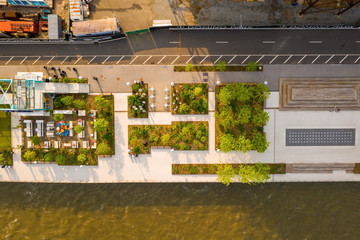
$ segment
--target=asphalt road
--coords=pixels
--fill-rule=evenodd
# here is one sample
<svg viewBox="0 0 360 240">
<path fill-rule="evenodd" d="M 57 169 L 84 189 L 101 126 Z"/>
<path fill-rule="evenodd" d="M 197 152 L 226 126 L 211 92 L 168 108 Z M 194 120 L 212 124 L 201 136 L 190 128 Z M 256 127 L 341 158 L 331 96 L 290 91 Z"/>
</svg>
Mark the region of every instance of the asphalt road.
<svg viewBox="0 0 360 240">
<path fill-rule="evenodd" d="M 355 54 L 360 53 L 360 29 L 244 29 L 239 30 L 181 30 L 181 38 L 182 54 L 199 55 L 244 54 Z M 97 44 L 81 44 L 77 43 L 55 44 L 51 43 L 31 44 L 0 44 L 0 56 L 43 56 L 66 55 L 140 55 L 144 54 L 173 55 L 179 54 L 179 31 L 164 29 L 159 29 L 151 32 L 135 35 L 130 35 L 127 39 L 123 39 Z"/>
</svg>

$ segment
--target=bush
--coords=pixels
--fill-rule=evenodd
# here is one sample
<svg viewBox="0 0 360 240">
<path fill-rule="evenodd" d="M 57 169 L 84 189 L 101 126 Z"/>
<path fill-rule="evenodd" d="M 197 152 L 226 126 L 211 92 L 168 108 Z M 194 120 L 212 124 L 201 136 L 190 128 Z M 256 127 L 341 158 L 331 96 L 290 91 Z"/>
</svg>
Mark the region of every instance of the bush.
<svg viewBox="0 0 360 240">
<path fill-rule="evenodd" d="M 75 100 L 73 103 L 75 108 L 81 110 L 85 109 L 85 101 L 83 100 L 77 99 L 79 100 Z"/>
<path fill-rule="evenodd" d="M 94 129 L 95 131 L 99 132 L 103 132 L 107 130 L 109 123 L 108 121 L 102 118 L 100 118 L 95 122 Z"/>
<path fill-rule="evenodd" d="M 139 146 L 137 146 L 133 148 L 134 155 L 135 154 L 140 154 L 141 152 L 141 150 Z"/>
<path fill-rule="evenodd" d="M 261 153 L 265 152 L 265 151 L 268 147 L 270 143 L 266 141 L 266 134 L 264 133 L 257 132 L 254 137 L 252 141 L 253 148 L 257 150 L 257 152 Z"/>
<path fill-rule="evenodd" d="M 109 101 L 105 99 L 101 94 L 99 97 L 98 95 L 95 99 L 95 103 L 98 109 L 104 109 L 109 107 L 110 105 L 109 106 Z"/>
<path fill-rule="evenodd" d="M 258 163 L 254 165 L 240 165 L 238 169 L 238 179 L 243 183 L 252 184 L 263 183 L 270 179 L 270 167 L 268 164 Z"/>
<path fill-rule="evenodd" d="M 64 117 L 64 115 L 62 114 L 55 114 L 53 118 L 54 120 L 54 121 L 58 122 L 62 120 Z"/>
<path fill-rule="evenodd" d="M 195 87 L 193 91 L 196 96 L 198 97 L 202 95 L 203 93 L 203 89 L 200 87 Z"/>
<path fill-rule="evenodd" d="M 64 165 L 66 162 L 66 156 L 62 154 L 57 154 L 55 159 L 57 164 L 60 165 Z"/>
<path fill-rule="evenodd" d="M 46 153 L 44 156 L 44 161 L 48 162 L 52 162 L 54 159 L 53 155 L 50 153 Z"/>
<path fill-rule="evenodd" d="M 227 163 L 223 164 L 225 165 L 218 165 L 218 169 L 217 174 L 218 175 L 217 180 L 218 181 L 226 185 L 227 186 L 229 186 L 231 182 L 233 182 L 234 177 L 235 179 L 235 171 L 232 165 L 230 165 Z"/>
<path fill-rule="evenodd" d="M 188 63 L 185 68 L 186 71 L 188 72 L 192 71 L 193 67 L 194 68 L 193 64 L 189 63 Z"/>
<path fill-rule="evenodd" d="M 74 131 L 78 134 L 82 132 L 84 129 L 85 128 L 79 125 L 78 125 L 74 127 Z"/>
<path fill-rule="evenodd" d="M 220 142 L 220 150 L 226 153 L 234 149 L 235 145 L 235 138 L 230 134 L 225 134 L 225 135 L 221 137 Z"/>
<path fill-rule="evenodd" d="M 182 114 L 186 114 L 190 112 L 190 107 L 184 103 L 180 105 L 179 109 L 179 113 Z"/>
<path fill-rule="evenodd" d="M 259 126 L 260 127 L 266 125 L 270 118 L 267 112 L 265 112 L 261 109 L 255 109 L 254 112 L 252 120 L 252 122 L 255 126 Z"/>
<path fill-rule="evenodd" d="M 32 161 L 35 161 L 37 156 L 36 155 L 35 151 L 29 150 L 28 150 L 24 153 L 23 158 L 25 161 L 30 161 L 28 162 Z"/>
<path fill-rule="evenodd" d="M 170 134 L 167 133 L 161 136 L 161 140 L 163 145 L 169 145 L 170 144 L 170 140 L 171 138 Z"/>
<path fill-rule="evenodd" d="M 62 98 L 61 101 L 62 103 L 68 107 L 71 107 L 73 103 L 74 99 L 73 100 L 73 96 L 66 96 Z"/>
<path fill-rule="evenodd" d="M 40 144 L 40 138 L 38 136 L 34 136 L 31 141 L 32 141 L 32 142 L 35 146 Z"/>
<path fill-rule="evenodd" d="M 257 71 L 258 69 L 258 63 L 252 61 L 247 63 L 247 69 L 246 67 L 247 71 Z"/>
<path fill-rule="evenodd" d="M 77 157 L 77 161 L 82 164 L 86 162 L 87 160 L 87 156 L 84 154 L 79 154 Z"/>
<path fill-rule="evenodd" d="M 70 82 L 70 78 L 68 77 L 64 77 L 63 80 L 63 82 L 68 83 Z"/>
<path fill-rule="evenodd" d="M 109 154 L 110 149 L 109 145 L 105 142 L 100 143 L 97 147 L 97 153 L 100 155 L 105 155 Z"/>
<path fill-rule="evenodd" d="M 221 72 L 224 72 L 226 69 L 226 65 L 225 61 L 219 61 L 217 64 L 216 69 Z"/>
<path fill-rule="evenodd" d="M 137 84 L 132 84 L 131 89 L 132 87 L 132 91 L 135 93 L 138 92 L 141 87 L 141 85 L 136 83 Z"/>
<path fill-rule="evenodd" d="M 193 167 L 195 168 L 190 168 L 190 174 L 195 174 L 199 173 L 199 171 L 198 167 Z"/>
<path fill-rule="evenodd" d="M 246 139 L 245 136 L 239 136 L 238 141 L 237 139 L 236 150 L 239 151 L 243 151 L 244 154 L 247 151 L 252 150 L 252 144 L 250 139 Z"/>
<path fill-rule="evenodd" d="M 237 121 L 241 124 L 245 124 L 249 122 L 251 117 L 252 111 L 251 107 L 247 106 L 244 106 L 240 108 L 237 112 Z"/>
</svg>

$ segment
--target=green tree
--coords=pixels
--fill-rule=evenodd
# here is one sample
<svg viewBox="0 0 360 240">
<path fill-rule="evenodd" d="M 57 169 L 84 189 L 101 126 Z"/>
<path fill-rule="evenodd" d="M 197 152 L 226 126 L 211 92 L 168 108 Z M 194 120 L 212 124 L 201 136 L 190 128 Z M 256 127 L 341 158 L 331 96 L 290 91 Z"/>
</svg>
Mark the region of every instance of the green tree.
<svg viewBox="0 0 360 240">
<path fill-rule="evenodd" d="M 165 145 L 165 146 L 170 144 L 171 137 L 170 134 L 167 133 L 161 136 L 161 138 L 162 144 Z"/>
<path fill-rule="evenodd" d="M 61 101 L 62 103 L 68 107 L 68 108 L 72 106 L 73 102 L 74 101 L 73 96 L 66 96 L 62 98 Z"/>
<path fill-rule="evenodd" d="M 200 87 L 195 87 L 193 91 L 195 95 L 199 97 L 200 96 L 203 94 L 203 89 Z"/>
<path fill-rule="evenodd" d="M 234 150 L 235 146 L 235 139 L 232 135 L 228 133 L 221 137 L 220 142 L 220 150 L 226 153 L 232 150 Z"/>
<path fill-rule="evenodd" d="M 77 161 L 82 164 L 86 162 L 87 158 L 88 157 L 84 154 L 79 154 L 77 157 Z"/>
<path fill-rule="evenodd" d="M 36 159 L 36 155 L 35 151 L 29 150 L 28 150 L 24 153 L 23 158 L 25 161 L 30 161 L 28 162 L 32 161 L 35 161 Z"/>
<path fill-rule="evenodd" d="M 5 158 L 3 154 L 0 154 L 0 163 L 3 164 L 4 164 L 5 160 Z"/>
<path fill-rule="evenodd" d="M 250 101 L 253 95 L 250 89 L 248 84 L 244 83 L 236 83 L 232 85 L 233 89 L 231 90 L 232 98 L 237 101 L 245 103 L 251 102 Z"/>
<path fill-rule="evenodd" d="M 231 106 L 224 106 L 221 111 L 221 112 L 216 114 L 215 116 L 218 118 L 219 124 L 220 125 L 224 127 L 226 129 L 232 128 L 236 126 L 235 116 Z"/>
<path fill-rule="evenodd" d="M 62 154 L 58 154 L 57 156 L 56 154 L 55 160 L 56 158 L 56 163 L 59 165 L 64 165 L 66 162 L 66 156 Z"/>
<path fill-rule="evenodd" d="M 237 114 L 237 122 L 239 122 L 241 124 L 245 124 L 249 122 L 251 117 L 252 110 L 250 106 L 243 106 L 239 108 L 236 114 Z"/>
<path fill-rule="evenodd" d="M 32 143 L 36 146 L 40 144 L 40 138 L 38 136 L 34 136 L 31 141 L 32 141 Z"/>
<path fill-rule="evenodd" d="M 270 93 L 268 87 L 264 84 L 260 83 L 256 85 L 254 91 L 254 96 L 255 100 L 261 103 L 266 99 L 269 97 Z"/>
<path fill-rule="evenodd" d="M 252 123 L 256 126 L 262 127 L 262 126 L 266 125 L 270 118 L 267 112 L 265 112 L 260 108 L 256 108 L 258 109 L 254 109 L 254 113 L 252 117 Z"/>
<path fill-rule="evenodd" d="M 270 165 L 261 163 L 257 163 L 253 165 L 248 165 L 244 164 L 239 166 L 238 171 L 238 180 L 242 182 L 242 183 L 253 184 L 263 183 L 270 179 Z"/>
<path fill-rule="evenodd" d="M 191 72 L 192 71 L 194 67 L 193 64 L 189 63 L 188 63 L 185 68 L 185 69 L 187 72 Z"/>
<path fill-rule="evenodd" d="M 226 162 L 227 163 L 218 165 L 217 176 L 218 174 L 217 181 L 218 181 L 228 186 L 232 183 L 235 177 L 235 171 L 232 165 L 230 165 Z"/>
<path fill-rule="evenodd" d="M 53 118 L 55 122 L 56 121 L 57 122 L 62 120 L 64 117 L 64 115 L 62 114 L 55 114 Z"/>
<path fill-rule="evenodd" d="M 248 62 L 247 65 L 247 71 L 257 71 L 258 69 L 258 63 L 251 61 L 252 62 Z"/>
<path fill-rule="evenodd" d="M 81 133 L 84 129 L 85 128 L 80 125 L 76 125 L 74 128 L 74 130 L 77 134 Z"/>
<path fill-rule="evenodd" d="M 266 141 L 266 134 L 264 133 L 257 132 L 254 136 L 252 143 L 253 149 L 254 149 L 258 150 L 256 151 L 260 153 L 266 152 L 265 151 L 268 147 L 270 143 Z"/>
<path fill-rule="evenodd" d="M 81 110 L 85 109 L 85 101 L 80 99 L 78 99 L 73 102 L 75 108 Z"/>
<path fill-rule="evenodd" d="M 231 85 L 225 85 L 225 87 L 222 87 L 218 95 L 219 99 L 220 105 L 225 106 L 230 105 L 233 99 L 232 89 L 231 91 L 230 86 Z"/>
<path fill-rule="evenodd" d="M 179 113 L 182 114 L 186 114 L 190 113 L 190 106 L 186 105 L 188 104 L 182 103 L 179 108 Z"/>
<path fill-rule="evenodd" d="M 52 154 L 50 153 L 46 153 L 44 156 L 44 161 L 48 162 L 52 162 L 53 160 L 54 159 Z"/>
<path fill-rule="evenodd" d="M 219 61 L 217 64 L 216 69 L 221 72 L 224 72 L 226 69 L 226 62 L 224 61 Z"/>
<path fill-rule="evenodd" d="M 98 132 L 102 132 L 106 131 L 109 125 L 109 122 L 106 120 L 102 118 L 101 118 L 97 119 L 97 120 L 94 126 L 94 130 Z"/>
<path fill-rule="evenodd" d="M 109 107 L 109 101 L 105 99 L 101 94 L 99 97 L 98 95 L 95 99 L 95 103 L 98 109 L 105 109 Z"/>
<path fill-rule="evenodd" d="M 236 150 L 239 151 L 243 151 L 244 154 L 247 151 L 252 150 L 252 144 L 250 139 L 246 139 L 244 135 L 243 137 L 242 135 L 237 139 Z"/>
<path fill-rule="evenodd" d="M 109 145 L 105 142 L 101 142 L 97 147 L 97 153 L 100 155 L 107 155 L 109 153 L 110 149 Z"/>
</svg>

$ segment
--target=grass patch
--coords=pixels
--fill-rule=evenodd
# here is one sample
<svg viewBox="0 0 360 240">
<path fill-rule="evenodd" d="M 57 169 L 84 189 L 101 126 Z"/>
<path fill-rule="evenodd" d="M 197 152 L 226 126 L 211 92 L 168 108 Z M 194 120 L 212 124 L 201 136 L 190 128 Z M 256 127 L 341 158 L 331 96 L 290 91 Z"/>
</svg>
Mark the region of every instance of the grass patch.
<svg viewBox="0 0 360 240">
<path fill-rule="evenodd" d="M 171 89 L 172 114 L 208 114 L 208 84 L 202 83 L 204 84 L 175 84 Z"/>
<path fill-rule="evenodd" d="M 11 148 L 11 113 L 2 111 L 0 111 L 0 149 L 3 148 Z"/>
<path fill-rule="evenodd" d="M 175 175 L 180 175 L 197 174 L 201 175 L 212 174 L 217 174 L 218 168 L 219 165 L 223 165 L 225 164 L 172 164 L 172 174 Z M 266 164 L 270 166 L 270 174 L 285 174 L 286 172 L 286 164 Z M 255 165 L 253 164 L 228 164 L 230 165 L 237 171 L 240 165 Z"/>
<path fill-rule="evenodd" d="M 128 143 L 132 154 L 150 154 L 150 148 L 153 146 L 171 147 L 175 150 L 208 150 L 208 122 L 172 122 L 172 125 L 129 125 L 128 128 L 129 136 Z"/>
</svg>

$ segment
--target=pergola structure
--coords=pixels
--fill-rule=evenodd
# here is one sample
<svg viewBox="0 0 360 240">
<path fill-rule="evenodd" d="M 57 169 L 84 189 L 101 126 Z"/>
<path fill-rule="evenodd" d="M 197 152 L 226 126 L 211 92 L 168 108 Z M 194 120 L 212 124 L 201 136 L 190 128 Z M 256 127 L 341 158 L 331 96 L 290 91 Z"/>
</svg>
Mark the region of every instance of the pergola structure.
<svg viewBox="0 0 360 240">
<path fill-rule="evenodd" d="M 36 83 L 39 83 L 43 81 L 32 79 L 0 79 L 0 111 L 30 111 L 47 110 L 41 106 L 37 106 L 35 100 L 36 100 Z M 41 98 L 43 96 L 37 96 Z"/>
<path fill-rule="evenodd" d="M 359 4 L 360 0 L 304 0 L 302 5 L 302 9 L 299 12 L 299 16 L 303 16 L 305 14 L 315 13 L 322 12 L 335 12 L 336 15 L 339 16 L 353 7 Z"/>
</svg>

